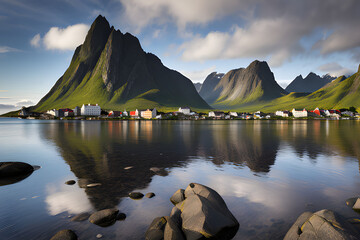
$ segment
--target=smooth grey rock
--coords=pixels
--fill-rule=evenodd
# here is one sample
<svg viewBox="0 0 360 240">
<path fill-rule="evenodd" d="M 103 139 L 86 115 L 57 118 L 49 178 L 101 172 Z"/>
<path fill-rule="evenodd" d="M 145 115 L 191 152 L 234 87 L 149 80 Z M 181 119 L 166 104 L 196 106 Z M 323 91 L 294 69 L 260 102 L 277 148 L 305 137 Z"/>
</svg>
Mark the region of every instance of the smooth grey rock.
<svg viewBox="0 0 360 240">
<path fill-rule="evenodd" d="M 164 239 L 164 229 L 167 222 L 166 218 L 164 217 L 158 217 L 154 219 L 147 230 L 145 234 L 145 239 L 148 240 L 160 240 Z"/>
<path fill-rule="evenodd" d="M 90 215 L 90 213 L 84 212 L 86 213 L 81 213 L 71 218 L 70 221 L 79 222 L 81 222 L 89 219 Z"/>
<path fill-rule="evenodd" d="M 78 238 L 76 234 L 71 230 L 62 230 L 58 232 L 49 240 L 77 240 Z"/>
<path fill-rule="evenodd" d="M 183 232 L 181 228 L 182 224 L 181 216 L 181 212 L 177 207 L 173 207 L 172 211 L 168 220 L 165 226 L 164 233 L 164 240 L 184 240 L 186 239 Z"/>
<path fill-rule="evenodd" d="M 353 207 L 358 199 L 359 198 L 353 197 L 355 198 L 350 198 L 346 200 L 346 205 L 350 207 Z"/>
<path fill-rule="evenodd" d="M 145 194 L 145 197 L 150 198 L 152 198 L 156 195 L 152 192 L 148 192 L 150 193 Z"/>
<path fill-rule="evenodd" d="M 33 166 L 30 165 L 26 163 L 20 162 L 0 162 L 0 178 L 14 177 L 17 176 L 29 174 L 33 172 L 34 170 Z"/>
<path fill-rule="evenodd" d="M 73 185 L 77 182 L 74 180 L 69 180 L 65 182 L 65 184 L 69 185 Z"/>
<path fill-rule="evenodd" d="M 106 209 L 94 213 L 89 217 L 89 221 L 92 223 L 103 227 L 108 226 L 109 226 L 115 223 L 119 210 L 115 209 Z"/>
<path fill-rule="evenodd" d="M 131 192 L 133 193 L 129 193 L 129 197 L 136 200 L 143 198 L 144 195 L 142 193 L 138 192 Z"/>
<path fill-rule="evenodd" d="M 185 189 L 185 200 L 182 202 L 176 205 L 181 211 L 182 229 L 185 234 L 187 239 L 196 239 L 207 238 L 224 239 L 224 240 L 233 238 L 237 232 L 239 227 L 239 223 L 229 210 L 221 196 L 217 192 L 210 188 L 200 184 L 192 183 Z"/>
<path fill-rule="evenodd" d="M 355 239 L 359 239 L 359 234 L 353 226 L 349 223 L 341 216 L 330 210 L 325 209 L 314 213 L 304 212 L 296 221 L 285 236 L 283 240 L 312 239 L 326 240 L 329 239 L 340 240 Z"/>
<path fill-rule="evenodd" d="M 185 199 L 184 191 L 186 190 L 182 189 L 178 189 L 172 196 L 170 199 L 171 202 L 175 205 L 179 203 L 180 202 L 184 201 Z"/>
</svg>

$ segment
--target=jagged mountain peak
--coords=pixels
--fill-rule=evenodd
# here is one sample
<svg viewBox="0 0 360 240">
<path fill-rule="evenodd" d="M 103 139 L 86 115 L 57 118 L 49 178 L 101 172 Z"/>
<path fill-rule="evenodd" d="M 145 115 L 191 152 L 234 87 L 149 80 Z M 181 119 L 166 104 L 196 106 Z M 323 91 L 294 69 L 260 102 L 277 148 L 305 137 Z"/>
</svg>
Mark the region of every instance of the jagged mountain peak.
<svg viewBox="0 0 360 240">
<path fill-rule="evenodd" d="M 56 83 L 49 93 L 43 97 L 36 106 L 37 110 L 46 110 L 54 108 L 73 107 L 91 102 L 100 104 L 102 108 L 116 110 L 142 108 L 189 106 L 195 108 L 210 109 L 209 105 L 201 98 L 190 80 L 179 73 L 164 66 L 159 58 L 152 54 L 143 52 L 139 39 L 128 32 L 124 34 L 109 24 L 105 17 L 99 15 L 92 24 L 83 44 L 76 49 L 69 67 L 64 74 Z"/>
</svg>

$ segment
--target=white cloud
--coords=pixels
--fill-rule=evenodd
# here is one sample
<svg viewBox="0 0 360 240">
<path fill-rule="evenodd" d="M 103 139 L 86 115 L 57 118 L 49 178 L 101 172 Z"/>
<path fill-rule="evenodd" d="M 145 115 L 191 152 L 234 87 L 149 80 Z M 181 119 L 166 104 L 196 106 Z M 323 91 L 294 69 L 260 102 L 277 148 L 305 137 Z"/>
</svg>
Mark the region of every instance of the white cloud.
<svg viewBox="0 0 360 240">
<path fill-rule="evenodd" d="M 216 68 L 217 67 L 213 66 L 212 67 L 197 71 L 180 71 L 180 72 L 194 82 L 203 82 L 208 75 L 216 70 Z"/>
<path fill-rule="evenodd" d="M 75 24 L 77 25 L 72 25 L 67 27 L 63 29 L 56 27 L 52 27 L 45 35 L 43 39 L 43 42 L 46 48 L 46 49 L 67 50 L 74 50 L 75 48 L 83 43 L 87 33 L 89 29 L 89 26 L 84 24 Z"/>
<path fill-rule="evenodd" d="M 14 105 L 17 107 L 27 106 L 25 107 L 29 106 L 34 105 L 34 102 L 33 102 L 29 100 L 22 100 L 18 102 Z"/>
<path fill-rule="evenodd" d="M 31 46 L 36 47 L 40 47 L 40 43 L 41 39 L 40 34 L 36 34 L 30 41 Z"/>
<path fill-rule="evenodd" d="M 219 0 L 199 0 L 195 1 L 191 0 L 149 0 L 145 1 L 141 0 L 120 0 L 125 9 L 124 19 L 128 21 L 139 30 L 148 25 L 154 23 L 161 24 L 165 24 L 169 22 L 175 22 L 179 29 L 184 30 L 188 24 L 205 24 L 209 22 L 222 17 L 232 12 L 238 11 L 242 4 L 241 1 L 235 0 L 217 1 Z"/>
<path fill-rule="evenodd" d="M 331 62 L 331 63 L 324 64 L 318 67 L 318 70 L 322 71 L 324 73 L 328 73 L 332 76 L 339 76 L 346 75 L 346 76 L 350 75 L 354 73 L 355 72 L 351 70 L 347 68 L 346 68 L 339 64 L 335 62 Z"/>
<path fill-rule="evenodd" d="M 256 21 L 246 28 L 242 28 L 238 26 L 233 27 L 232 32 L 211 32 L 204 37 L 198 37 L 183 44 L 179 48 L 183 50 L 182 59 L 189 61 L 216 59 L 252 58 L 265 58 L 272 55 L 271 62 L 273 66 L 281 65 L 284 61 L 289 59 L 293 53 L 301 51 L 301 47 L 297 40 L 304 31 L 300 25 L 297 28 L 298 35 L 289 36 L 288 32 L 293 31 L 294 26 L 289 22 L 284 19 L 266 19 L 262 20 Z"/>
<path fill-rule="evenodd" d="M 21 51 L 18 49 L 6 46 L 0 46 L 0 53 L 15 52 Z"/>
</svg>

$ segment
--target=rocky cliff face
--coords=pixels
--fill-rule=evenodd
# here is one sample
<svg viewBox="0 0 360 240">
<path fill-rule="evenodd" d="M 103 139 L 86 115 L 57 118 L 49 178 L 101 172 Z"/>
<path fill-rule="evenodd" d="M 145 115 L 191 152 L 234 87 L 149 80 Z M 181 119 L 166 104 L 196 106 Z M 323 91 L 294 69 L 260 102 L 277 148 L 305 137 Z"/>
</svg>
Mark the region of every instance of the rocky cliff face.
<svg viewBox="0 0 360 240">
<path fill-rule="evenodd" d="M 261 62 L 256 60 L 250 64 L 247 68 L 241 68 L 232 70 L 225 74 L 215 88 L 215 90 L 222 91 L 214 104 L 216 106 L 233 107 L 254 102 L 270 100 L 287 94 L 287 92 L 278 85 L 274 78 L 274 76 L 266 62 Z"/>
<path fill-rule="evenodd" d="M 199 93 L 202 98 L 209 104 L 210 104 L 214 103 L 219 96 L 221 92 L 221 89 L 215 89 L 217 85 L 220 81 L 224 74 L 222 73 L 213 72 L 207 76 L 204 82 Z"/>
<path fill-rule="evenodd" d="M 311 71 L 304 79 L 301 74 L 295 78 L 285 89 L 286 91 L 291 92 L 304 92 L 311 93 L 323 87 L 327 84 L 336 79 L 338 77 L 334 77 L 327 74 L 322 77 L 312 72 Z"/>
<path fill-rule="evenodd" d="M 72 107 L 86 103 L 98 103 L 103 108 L 114 109 L 135 108 L 170 107 L 187 106 L 204 109 L 209 108 L 208 104 L 200 97 L 191 81 L 179 73 L 164 66 L 154 54 L 144 52 L 138 39 L 129 33 L 124 34 L 110 26 L 105 17 L 98 16 L 91 26 L 83 44 L 76 49 L 70 65 L 64 74 L 56 83 L 47 95 L 43 97 L 36 106 L 36 110 L 41 111 L 53 108 Z"/>
</svg>

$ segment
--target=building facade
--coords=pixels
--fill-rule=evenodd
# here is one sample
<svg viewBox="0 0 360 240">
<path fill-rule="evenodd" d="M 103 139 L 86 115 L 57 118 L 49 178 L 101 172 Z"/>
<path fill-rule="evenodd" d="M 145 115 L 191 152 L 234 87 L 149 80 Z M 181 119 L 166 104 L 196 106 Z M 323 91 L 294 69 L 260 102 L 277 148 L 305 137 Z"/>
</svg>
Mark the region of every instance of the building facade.
<svg viewBox="0 0 360 240">
<path fill-rule="evenodd" d="M 191 111 L 192 110 L 188 107 L 180 107 L 178 111 L 179 112 L 184 114 L 185 115 L 190 115 Z"/>
<path fill-rule="evenodd" d="M 147 119 L 151 119 L 156 118 L 157 112 L 156 108 L 152 109 L 148 109 L 144 111 L 141 111 L 141 117 Z"/>
<path fill-rule="evenodd" d="M 101 114 L 101 109 L 99 105 L 98 104 L 94 105 L 89 104 L 87 105 L 83 104 L 83 106 L 81 108 L 81 115 L 86 116 L 100 116 Z"/>
</svg>

